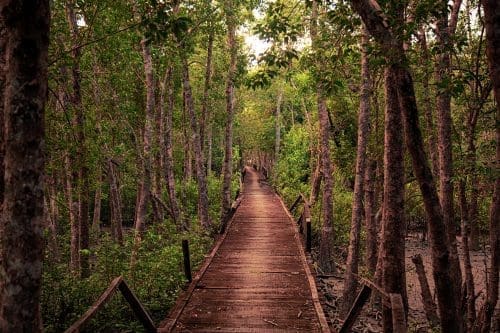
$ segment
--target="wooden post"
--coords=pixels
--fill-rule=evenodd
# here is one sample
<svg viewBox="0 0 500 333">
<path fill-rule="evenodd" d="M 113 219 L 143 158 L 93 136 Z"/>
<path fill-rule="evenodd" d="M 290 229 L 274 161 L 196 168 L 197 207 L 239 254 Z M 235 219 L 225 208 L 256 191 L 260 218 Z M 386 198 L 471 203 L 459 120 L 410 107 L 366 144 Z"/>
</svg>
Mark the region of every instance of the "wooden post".
<svg viewBox="0 0 500 333">
<path fill-rule="evenodd" d="M 364 305 L 369 298 L 371 294 L 371 289 L 368 285 L 363 285 L 363 286 L 357 297 L 354 302 L 339 332 L 340 333 L 346 333 L 351 332 L 351 329 L 354 324 L 356 319 L 360 313 Z"/>
<path fill-rule="evenodd" d="M 390 294 L 390 300 L 392 312 L 393 330 L 394 333 L 407 333 L 405 313 L 402 298 L 400 294 Z"/>
<path fill-rule="evenodd" d="M 186 240 L 182 240 L 182 246 L 184 262 L 184 270 L 186 278 L 189 282 L 192 282 L 192 278 L 190 260 L 189 245 L 188 240 L 184 239 Z"/>
<path fill-rule="evenodd" d="M 310 218 L 306 219 L 306 251 L 310 253 L 311 252 L 312 244 L 312 228 Z"/>
<path fill-rule="evenodd" d="M 121 292 L 123 296 L 130 305 L 133 311 L 136 316 L 148 333 L 156 333 L 157 330 L 150 316 L 137 298 L 125 282 L 122 280 L 118 287 Z"/>
</svg>

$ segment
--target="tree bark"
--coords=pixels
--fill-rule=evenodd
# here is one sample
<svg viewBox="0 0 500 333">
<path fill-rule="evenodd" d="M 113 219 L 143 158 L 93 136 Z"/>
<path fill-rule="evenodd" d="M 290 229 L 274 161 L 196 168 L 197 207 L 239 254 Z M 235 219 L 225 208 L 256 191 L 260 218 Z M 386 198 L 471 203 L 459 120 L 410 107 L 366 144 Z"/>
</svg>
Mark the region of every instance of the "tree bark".
<svg viewBox="0 0 500 333">
<path fill-rule="evenodd" d="M 160 108 L 164 109 L 165 101 L 164 102 L 165 94 L 165 89 L 167 94 L 167 111 L 161 111 L 164 116 L 164 124 L 165 128 L 164 133 L 164 138 L 160 149 L 164 149 L 164 158 L 163 165 L 165 176 L 165 180 L 173 222 L 179 227 L 181 223 L 180 218 L 180 213 L 176 195 L 175 185 L 174 170 L 172 134 L 173 132 L 173 118 L 175 99 L 173 76 L 173 66 L 170 65 L 165 74 L 160 96 Z"/>
<path fill-rule="evenodd" d="M 427 319 L 431 327 L 437 327 L 439 323 L 439 318 L 437 315 L 437 308 L 432 296 L 429 286 L 426 274 L 421 255 L 418 254 L 412 257 L 412 262 L 414 263 L 421 290 L 421 296 L 424 309 Z"/>
<path fill-rule="evenodd" d="M 274 157 L 275 163 L 278 161 L 280 149 L 281 135 L 281 107 L 283 96 L 283 90 L 281 87 L 280 90 L 278 94 L 277 99 L 275 114 L 275 148 Z"/>
<path fill-rule="evenodd" d="M 355 275 L 358 275 L 361 224 L 363 216 L 363 204 L 366 155 L 368 139 L 370 128 L 370 99 L 371 81 L 367 50 L 369 39 L 368 32 L 364 28 L 362 37 L 361 74 L 360 102 L 358 120 L 357 143 L 357 148 L 355 172 L 355 179 L 349 243 L 347 260 L 346 265 L 346 272 L 344 278 L 343 302 L 342 313 L 346 316 L 356 296 L 356 292 L 358 284 Z"/>
<path fill-rule="evenodd" d="M 374 177 L 376 166 L 376 161 L 368 161 L 365 171 L 365 182 L 364 186 L 365 192 L 364 206 L 365 212 L 366 238 L 366 265 L 371 276 L 374 276 L 376 267 L 377 259 L 378 237 L 378 227 L 375 216 L 375 200 Z"/>
<path fill-rule="evenodd" d="M 209 105 L 209 93 L 211 88 L 212 66 L 212 60 L 214 37 L 214 32 L 211 26 L 208 38 L 207 54 L 205 72 L 205 79 L 201 109 L 200 126 L 200 136 L 201 148 L 204 153 L 205 151 L 205 134 L 207 126 L 207 121 L 209 121 L 210 117 L 208 105 Z"/>
<path fill-rule="evenodd" d="M 221 216 L 221 221 L 226 222 L 225 216 L 231 207 L 231 197 L 232 163 L 233 122 L 234 110 L 234 80 L 236 72 L 237 58 L 236 29 L 235 5 L 230 1 L 225 2 L 226 18 L 226 22 L 228 31 L 227 40 L 227 45 L 230 55 L 230 62 L 226 82 L 226 121 L 224 143 L 224 157 L 222 169 L 223 173 Z M 221 230 L 225 230 L 225 225 L 221 225 Z"/>
<path fill-rule="evenodd" d="M 151 195 L 151 182 L 152 178 L 151 161 L 151 143 L 153 130 L 155 99 L 155 88 L 153 66 L 150 46 L 146 37 L 143 37 L 140 43 L 141 45 L 144 67 L 146 91 L 146 98 L 145 119 L 143 135 L 142 164 L 142 178 L 140 182 L 140 187 L 138 192 L 136 212 L 134 227 L 135 231 L 134 236 L 134 245 L 131 258 L 131 266 L 134 266 L 136 258 L 140 245 L 146 221 L 147 210 Z"/>
<path fill-rule="evenodd" d="M 44 165 L 44 110 L 47 94 L 47 59 L 49 40 L 50 14 L 49 0 L 33 1 L 7 0 L 0 3 L 1 44 L 6 48 L 1 51 L 6 60 L 4 90 L 0 92 L 3 96 L 3 117 L 0 121 L 5 130 L 3 134 L 5 142 L 3 204 L 1 222 L 3 230 L 0 241 L 2 246 L 0 274 L 0 332 L 41 332 L 42 328 L 39 303 L 41 286 L 43 253 L 44 193 L 43 175 Z"/>
<path fill-rule="evenodd" d="M 450 261 L 450 248 L 445 224 L 443 218 L 434 180 L 424 151 L 422 137 L 418 120 L 418 114 L 412 77 L 406 66 L 407 62 L 406 56 L 400 42 L 388 27 L 387 23 L 378 4 L 375 0 L 350 0 L 354 8 L 361 17 L 371 34 L 380 44 L 384 52 L 392 58 L 397 67 L 397 85 L 399 102 L 402 110 L 406 144 L 412 160 L 413 170 L 421 190 L 430 230 L 431 248 L 433 267 L 433 274 L 436 287 L 441 323 L 441 329 L 445 332 L 460 332 L 461 326 L 456 310 L 460 300 L 456 299 L 456 287 L 453 283 L 456 272 L 451 272 L 452 268 Z"/>
<path fill-rule="evenodd" d="M 113 239 L 121 245 L 123 244 L 122 217 L 122 209 L 120 189 L 119 184 L 117 172 L 115 164 L 110 157 L 107 162 L 108 170 L 108 179 L 110 190 L 110 196 L 109 200 L 110 208 L 110 220 L 112 235 Z"/>
<path fill-rule="evenodd" d="M 438 46 L 438 52 L 435 76 L 437 87 L 437 100 L 436 104 L 437 116 L 438 140 L 439 178 L 439 195 L 443 219 L 449 240 L 450 250 L 450 263 L 452 267 L 452 276 L 457 300 L 462 299 L 461 292 L 462 278 L 458 254 L 456 236 L 456 226 L 454 221 L 453 178 L 452 140 L 451 95 L 450 87 L 451 79 L 451 50 L 453 43 L 450 41 L 453 35 L 449 30 L 455 30 L 455 26 L 449 26 L 448 21 L 448 1 L 444 0 L 439 2 L 438 6 L 442 9 L 442 14 L 438 18 L 436 31 Z M 455 11 L 458 11 L 461 4 L 461 0 L 454 0 Z M 460 315 L 461 304 L 457 303 L 457 318 L 462 318 Z"/>
<path fill-rule="evenodd" d="M 316 87 L 320 136 L 321 167 L 323 178 L 322 209 L 323 221 L 321 229 L 319 256 L 319 268 L 326 274 L 337 272 L 333 256 L 333 243 L 334 239 L 333 228 L 333 185 L 332 166 L 330 154 L 330 125 L 325 95 L 322 82 L 318 81 Z M 318 35 L 318 0 L 312 1 L 312 10 L 310 32 L 314 50 L 319 51 L 321 47 Z M 321 59 L 316 59 L 316 69 L 321 72 L 324 65 Z"/>
<path fill-rule="evenodd" d="M 382 266 L 382 285 L 387 294 L 398 293 L 406 300 L 405 257 L 405 239 L 406 231 L 404 219 L 404 177 L 402 121 L 400 107 L 398 101 L 398 92 L 396 87 L 397 75 L 397 67 L 390 64 L 385 73 L 385 96 L 386 94 L 384 149 L 384 192 L 383 197 L 382 220 L 381 255 L 383 259 Z M 383 305 L 383 322 L 384 332 L 392 332 L 392 312 L 390 306 Z"/>
<path fill-rule="evenodd" d="M 68 1 L 66 5 L 66 14 L 72 40 L 72 47 L 71 55 L 73 63 L 72 66 L 72 83 L 73 89 L 71 98 L 71 102 L 75 112 L 75 117 L 73 120 L 78 144 L 74 158 L 74 162 L 77 170 L 72 179 L 77 183 L 78 208 L 77 223 L 79 230 L 79 262 L 80 274 L 83 279 L 90 275 L 89 257 L 88 252 L 90 247 L 89 240 L 89 208 L 90 196 L 88 172 L 88 168 L 86 160 L 87 152 L 86 148 L 85 125 L 85 117 L 82 103 L 81 86 L 81 72 L 80 68 L 81 50 L 79 46 L 80 40 L 80 35 L 78 29 L 77 20 L 74 1 Z"/>
<path fill-rule="evenodd" d="M 484 18 L 486 31 L 487 47 L 486 52 L 488 57 L 490 74 L 494 89 L 494 94 L 496 102 L 496 163 L 497 171 L 500 164 L 500 60 L 500 3 L 495 0 L 482 0 L 481 3 L 484 10 Z M 490 211 L 490 222 L 489 239 L 491 251 L 490 262 L 490 270 L 485 308 L 485 319 L 482 324 L 482 332 L 488 332 L 490 329 L 491 321 L 498 299 L 500 255 L 500 178 L 497 173 L 494 187 L 494 191 Z"/>
<path fill-rule="evenodd" d="M 181 54 L 181 58 L 183 71 L 183 84 L 186 102 L 186 107 L 190 120 L 191 136 L 195 157 L 196 172 L 198 187 L 198 214 L 202 227 L 207 230 L 211 225 L 208 207 L 209 207 L 208 198 L 208 192 L 206 178 L 206 174 L 202 157 L 201 144 L 199 136 L 197 120 L 192 93 L 189 72 L 189 67 L 186 54 Z M 181 49 L 185 49 L 182 46 Z"/>
</svg>

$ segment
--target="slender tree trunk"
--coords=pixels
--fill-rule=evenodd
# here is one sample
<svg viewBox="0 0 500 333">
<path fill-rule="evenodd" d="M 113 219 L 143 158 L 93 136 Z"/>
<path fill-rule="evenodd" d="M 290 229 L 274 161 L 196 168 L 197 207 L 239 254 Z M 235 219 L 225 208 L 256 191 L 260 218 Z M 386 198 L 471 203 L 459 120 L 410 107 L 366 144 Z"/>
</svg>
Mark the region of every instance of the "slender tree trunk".
<svg viewBox="0 0 500 333">
<path fill-rule="evenodd" d="M 165 180 L 172 217 L 175 224 L 179 227 L 181 223 L 180 218 L 180 213 L 176 195 L 174 172 L 172 133 L 173 133 L 173 117 L 175 98 L 173 75 L 173 66 L 170 65 L 165 74 L 165 79 L 164 79 L 160 96 L 160 108 L 164 109 L 165 101 L 164 102 L 165 94 L 165 89 L 167 94 L 167 112 L 161 111 L 164 115 L 164 124 L 165 128 L 163 141 L 160 148 L 162 151 L 164 148 L 164 158 L 163 167 L 165 175 Z"/>
<path fill-rule="evenodd" d="M 369 39 L 368 32 L 364 28 L 362 37 L 361 76 L 360 102 L 358 119 L 357 146 L 355 178 L 350 234 L 345 276 L 344 279 L 343 302 L 342 313 L 347 314 L 356 296 L 357 285 L 358 285 L 355 275 L 358 275 L 361 224 L 363 216 L 363 203 L 366 154 L 368 139 L 370 128 L 370 99 L 371 81 L 367 50 Z"/>
<path fill-rule="evenodd" d="M 201 148 L 204 153 L 205 151 L 205 134 L 207 126 L 207 122 L 210 118 L 209 109 L 209 93 L 211 88 L 212 66 L 212 60 L 214 37 L 214 32 L 211 26 L 208 38 L 207 54 L 205 72 L 205 80 L 203 94 L 201 109 L 200 126 L 200 136 Z"/>
<path fill-rule="evenodd" d="M 212 158 L 213 152 L 213 126 L 212 121 L 210 118 L 207 130 L 207 146 L 208 144 L 207 151 L 207 174 L 209 177 L 212 173 L 212 162 L 213 156 Z"/>
<path fill-rule="evenodd" d="M 281 108 L 283 96 L 283 89 L 281 88 L 278 94 L 275 115 L 275 148 L 274 157 L 275 163 L 278 161 L 280 149 L 281 135 Z"/>
<path fill-rule="evenodd" d="M 77 169 L 74 179 L 76 181 L 78 193 L 78 222 L 79 230 L 80 274 L 82 278 L 87 278 L 90 274 L 89 258 L 88 253 L 90 247 L 89 240 L 89 207 L 90 197 L 88 169 L 86 160 L 87 152 L 86 148 L 85 125 L 85 117 L 82 103 L 81 88 L 81 72 L 80 68 L 81 48 L 79 47 L 80 39 L 77 23 L 77 19 L 75 11 L 75 1 L 69 1 L 66 5 L 66 14 L 70 30 L 73 46 L 71 54 L 73 63 L 72 66 L 72 82 L 73 90 L 71 98 L 71 102 L 75 110 L 74 124 L 76 131 L 76 137 L 78 144 L 76 151 L 75 161 Z"/>
<path fill-rule="evenodd" d="M 371 276 L 374 276 L 376 267 L 377 259 L 378 237 L 378 226 L 375 217 L 375 205 L 374 176 L 376 165 L 375 161 L 368 161 L 365 171 L 365 182 L 364 186 L 365 192 L 364 204 L 365 214 L 366 236 L 366 265 Z"/>
<path fill-rule="evenodd" d="M 449 240 L 450 250 L 450 264 L 452 267 L 452 276 L 457 300 L 462 300 L 461 293 L 462 278 L 458 254 L 456 236 L 456 225 L 454 221 L 454 216 L 453 185 L 452 181 L 453 173 L 452 142 L 451 133 L 452 129 L 451 106 L 451 93 L 448 87 L 451 80 L 451 58 L 450 54 L 452 45 L 450 30 L 455 28 L 448 25 L 448 0 L 443 0 L 438 4 L 443 11 L 437 22 L 437 30 L 438 52 L 435 76 L 438 88 L 436 105 L 437 115 L 438 139 L 439 177 L 439 196 L 442 212 L 443 219 Z M 457 318 L 461 318 L 460 313 L 461 308 L 460 303 L 456 304 Z M 454 0 L 454 7 L 461 6 L 461 0 Z"/>
<path fill-rule="evenodd" d="M 79 245 L 80 235 L 80 229 L 78 225 L 78 207 L 77 203 L 74 199 L 73 188 L 73 176 L 71 171 L 72 167 L 70 160 L 68 152 L 65 157 L 66 172 L 65 177 L 65 182 L 66 194 L 68 209 L 68 216 L 70 224 L 70 268 L 73 274 L 77 274 L 79 270 L 80 264 L 79 265 L 80 259 Z"/>
<path fill-rule="evenodd" d="M 414 173 L 418 181 L 422 195 L 429 225 L 434 279 L 437 295 L 441 324 L 441 329 L 445 332 L 460 332 L 461 327 L 456 308 L 460 301 L 456 297 L 457 293 L 455 284 L 453 283 L 456 272 L 452 272 L 453 267 L 450 261 L 450 249 L 446 227 L 444 223 L 436 188 L 423 146 L 423 142 L 418 119 L 418 114 L 412 77 L 406 66 L 407 60 L 399 41 L 388 27 L 381 13 L 378 4 L 373 0 L 351 0 L 351 2 L 372 35 L 380 44 L 384 52 L 392 58 L 397 67 L 397 78 L 396 82 L 403 118 L 406 145 L 411 156 Z"/>
<path fill-rule="evenodd" d="M 422 80 L 423 90 L 423 100 L 425 123 L 427 142 L 427 151 L 429 152 L 431 160 L 432 172 L 435 179 L 439 179 L 439 162 L 437 154 L 438 150 L 438 146 L 435 131 L 433 112 L 433 107 L 431 101 L 431 92 L 429 84 L 431 78 L 431 74 L 429 68 L 431 66 L 430 53 L 428 49 L 425 32 L 422 28 L 418 35 L 419 42 L 421 46 L 423 55 L 422 60 L 422 64 L 424 72 L 424 76 Z"/>
<path fill-rule="evenodd" d="M 312 207 L 316 202 L 320 190 L 322 178 L 321 167 L 321 158 L 318 154 L 316 160 L 316 165 L 312 180 L 309 202 Z M 313 156 L 315 155 L 317 154 L 313 154 Z"/>
<path fill-rule="evenodd" d="M 328 274 L 336 272 L 336 268 L 333 256 L 333 242 L 334 238 L 333 229 L 333 185 L 332 166 L 330 154 L 330 125 L 325 94 L 322 82 L 318 82 L 316 87 L 318 111 L 320 140 L 321 167 L 323 178 L 322 209 L 323 220 L 320 239 L 319 260 L 319 266 L 323 273 Z M 317 0 L 312 1 L 312 9 L 310 33 L 313 45 L 313 49 L 319 51 L 321 47 L 318 35 L 318 8 L 319 4 Z M 321 59 L 316 61 L 316 65 L 320 71 L 324 65 Z"/>
<path fill-rule="evenodd" d="M 197 181 L 198 185 L 198 213 L 201 224 L 203 228 L 208 229 L 211 225 L 208 207 L 209 207 L 208 198 L 208 192 L 206 178 L 206 174 L 202 157 L 201 144 L 199 136 L 197 120 L 191 88 L 189 73 L 189 68 L 186 54 L 181 54 L 183 73 L 183 84 L 186 100 L 186 107 L 190 120 L 192 144 L 194 149 Z"/>
<path fill-rule="evenodd" d="M 39 304 L 41 285 L 43 253 L 44 195 L 43 173 L 44 167 L 44 110 L 47 94 L 47 59 L 49 39 L 50 15 L 49 0 L 33 1 L 7 0 L 0 3 L 0 21 L 2 53 L 7 61 L 6 65 L 0 69 L 4 74 L 4 90 L 0 91 L 3 115 L 0 121 L 5 146 L 3 182 L 2 234 L 0 236 L 1 249 L 0 284 L 0 332 L 42 332 L 42 327 Z"/>
<path fill-rule="evenodd" d="M 0 20 L 0 50 L 3 50 L 0 53 L 0 268 L 3 261 L 2 255 L 3 251 L 3 246 L 2 235 L 4 235 L 4 223 L 1 219 L 2 213 L 3 201 L 5 185 L 4 180 L 4 168 L 5 146 L 5 137 L 4 114 L 4 108 L 5 98 L 4 94 L 6 86 L 6 52 L 5 52 L 8 40 L 7 29 L 3 20 Z"/>
<path fill-rule="evenodd" d="M 182 121 L 183 125 L 184 147 L 184 159 L 183 163 L 184 165 L 183 170 L 184 172 L 183 177 L 185 182 L 191 181 L 193 177 L 192 172 L 192 144 L 193 146 L 192 138 L 189 134 L 189 123 L 187 113 L 187 107 L 186 92 L 183 88 L 183 106 Z"/>
<path fill-rule="evenodd" d="M 420 254 L 419 254 L 412 257 L 412 262 L 414 263 L 421 290 L 421 296 L 424 309 L 427 319 L 429 323 L 432 328 L 437 327 L 439 323 L 439 319 L 437 315 L 437 308 L 432 296 L 429 286 L 423 262 L 422 258 Z"/>
<path fill-rule="evenodd" d="M 120 192 L 117 172 L 116 167 L 114 163 L 110 157 L 107 162 L 108 170 L 108 180 L 110 188 L 110 196 L 109 200 L 110 208 L 110 221 L 112 232 L 113 239 L 121 245 L 123 244 L 122 217 L 122 211 L 121 196 Z"/>
<path fill-rule="evenodd" d="M 234 79 L 236 71 L 237 59 L 236 28 L 235 5 L 230 1 L 225 2 L 226 12 L 226 22 L 228 30 L 227 41 L 227 45 L 230 55 L 230 62 L 226 82 L 226 120 L 224 146 L 223 176 L 222 193 L 222 206 L 221 218 L 224 224 L 225 220 L 224 217 L 231 207 L 231 197 L 232 163 L 233 122 L 234 110 Z M 221 230 L 225 230 L 225 225 L 221 225 Z"/>
<path fill-rule="evenodd" d="M 500 164 L 500 126 L 497 125 L 500 123 L 500 3 L 495 0 L 482 0 L 481 3 L 484 10 L 484 17 L 487 40 L 487 53 L 489 64 L 490 76 L 492 80 L 494 89 L 494 94 L 496 102 L 496 163 L 497 169 Z M 490 262 L 490 273 L 488 277 L 488 287 L 484 313 L 485 317 L 482 323 L 482 332 L 488 332 L 490 329 L 491 321 L 498 299 L 500 255 L 500 178 L 497 173 L 494 187 L 494 191 L 490 211 L 490 223 L 489 238 L 491 251 Z M 496 322 L 500 321 L 497 317 Z"/>
<path fill-rule="evenodd" d="M 462 233 L 463 263 L 465 275 L 466 298 L 467 316 L 467 332 L 471 331 L 475 322 L 476 318 L 475 295 L 474 281 L 471 262 L 470 258 L 469 241 L 470 229 L 469 224 L 468 211 L 465 193 L 465 183 L 462 179 L 459 184 L 460 188 L 460 203 L 462 219 L 461 225 Z"/>
<path fill-rule="evenodd" d="M 132 251 L 131 262 L 131 267 L 134 266 L 137 255 L 142 238 L 142 233 L 145 227 L 148 205 L 151 195 L 151 183 L 152 179 L 151 160 L 151 144 L 154 119 L 155 95 L 155 88 L 153 67 L 153 63 L 151 53 L 151 49 L 146 38 L 144 36 L 141 41 L 142 54 L 144 63 L 144 67 L 146 91 L 146 98 L 145 121 L 143 135 L 143 144 L 142 157 L 143 163 L 142 177 L 138 194 L 137 202 L 136 215 L 134 226 L 135 230 L 134 241 L 134 247 Z"/>
<path fill-rule="evenodd" d="M 95 193 L 94 198 L 93 220 L 92 225 L 92 230 L 95 238 L 98 239 L 100 230 L 101 211 L 102 195 L 102 178 L 100 170 L 98 173 Z"/>
</svg>

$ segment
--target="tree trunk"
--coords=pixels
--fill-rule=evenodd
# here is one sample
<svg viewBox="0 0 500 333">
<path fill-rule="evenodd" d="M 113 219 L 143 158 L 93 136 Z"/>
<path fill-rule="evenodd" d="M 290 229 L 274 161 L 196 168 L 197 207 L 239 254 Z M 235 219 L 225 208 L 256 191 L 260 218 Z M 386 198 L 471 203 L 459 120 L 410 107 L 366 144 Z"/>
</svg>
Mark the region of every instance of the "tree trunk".
<svg viewBox="0 0 500 333">
<path fill-rule="evenodd" d="M 110 188 L 110 196 L 109 200 L 110 208 L 110 220 L 112 235 L 113 239 L 121 245 L 123 244 L 122 217 L 122 211 L 121 196 L 120 192 L 117 172 L 116 167 L 114 163 L 110 157 L 107 162 L 108 168 L 108 180 Z"/>
<path fill-rule="evenodd" d="M 484 11 L 484 17 L 487 40 L 487 54 L 489 62 L 490 77 L 493 83 L 495 100 L 496 100 L 496 163 L 497 169 L 500 164 L 500 126 L 498 126 L 500 119 L 500 3 L 495 0 L 481 0 Z M 490 211 L 490 223 L 489 238 L 491 251 L 490 262 L 490 270 L 485 308 L 485 319 L 482 324 L 482 332 L 488 332 L 490 329 L 491 321 L 498 299 L 500 255 L 500 178 L 497 173 L 494 187 L 494 191 Z"/>
<path fill-rule="evenodd" d="M 165 101 L 164 101 L 166 89 L 168 103 L 167 112 L 163 110 L 161 112 L 164 116 L 164 138 L 160 149 L 164 149 L 163 171 L 165 174 L 165 180 L 173 222 L 179 227 L 181 223 L 180 218 L 179 206 L 177 200 L 175 188 L 173 153 L 172 132 L 173 134 L 173 118 L 175 98 L 173 75 L 173 67 L 171 64 L 166 71 L 160 95 L 160 108 L 164 110 Z"/>
<path fill-rule="evenodd" d="M 234 79 L 236 71 L 237 59 L 236 28 L 236 18 L 234 12 L 235 6 L 230 0 L 225 4 L 226 10 L 226 19 L 228 30 L 227 41 L 227 45 L 230 55 L 230 62 L 226 82 L 226 120 L 224 146 L 224 157 L 222 170 L 223 172 L 222 197 L 222 206 L 221 219 L 224 224 L 226 220 L 224 217 L 231 207 L 231 196 L 232 164 L 233 121 L 234 111 Z M 225 230 L 225 225 L 221 225 L 221 230 Z"/>
<path fill-rule="evenodd" d="M 344 278 L 343 303 L 342 311 L 343 315 L 347 314 L 356 296 L 356 292 L 358 284 L 355 275 L 358 275 L 361 224 L 363 216 L 363 203 L 366 154 L 368 139 L 370 128 L 370 99 L 371 81 L 367 50 L 369 39 L 368 32 L 363 28 L 362 43 L 361 76 L 360 102 L 358 120 L 357 143 L 357 147 L 354 190 L 349 243 L 347 260 L 346 265 L 346 272 Z"/>
<path fill-rule="evenodd" d="M 5 50 L 7 45 L 8 40 L 7 29 L 3 20 L 0 20 L 0 49 L 3 52 L 0 52 L 0 217 L 2 216 L 2 212 L 4 192 L 5 185 L 4 180 L 4 168 L 5 146 L 5 137 L 4 114 L 4 108 L 5 98 L 4 93 L 6 86 L 6 54 Z M 4 233 L 3 228 L 4 222 L 0 218 L 0 268 L 3 261 L 2 257 L 3 249 L 3 243 L 1 238 Z"/>
<path fill-rule="evenodd" d="M 205 134 L 207 126 L 207 122 L 210 118 L 208 104 L 209 106 L 209 94 L 211 87 L 212 65 L 212 60 L 214 37 L 214 32 L 211 26 L 208 38 L 207 55 L 206 61 L 205 76 L 205 80 L 203 94 L 201 109 L 200 126 L 200 136 L 201 148 L 204 153 L 205 151 Z"/>
<path fill-rule="evenodd" d="M 2 96 L 4 118 L 0 118 L 0 124 L 4 129 L 5 150 L 4 161 L 4 184 L 3 195 L 1 247 L 0 286 L 0 332 L 42 332 L 42 326 L 39 306 L 42 272 L 43 251 L 44 197 L 43 173 L 44 167 L 44 110 L 47 94 L 47 59 L 49 39 L 50 16 L 49 1 L 33 1 L 7 0 L 0 3 L 1 45 L 5 47 L 1 52 L 7 61 L 4 73 L 4 90 L 0 91 Z"/>
<path fill-rule="evenodd" d="M 437 308 L 432 296 L 429 286 L 426 274 L 421 255 L 419 254 L 412 257 L 412 262 L 414 263 L 421 290 L 421 296 L 424 309 L 427 319 L 429 323 L 432 328 L 437 327 L 439 323 L 439 318 L 437 315 Z"/>
<path fill-rule="evenodd" d="M 319 194 L 322 180 L 321 165 L 321 156 L 317 155 L 315 171 L 314 172 L 311 185 L 311 189 L 309 201 L 309 202 L 312 207 L 315 203 Z M 313 154 L 313 156 L 315 155 L 317 154 Z"/>
<path fill-rule="evenodd" d="M 431 73 L 430 72 L 429 67 L 431 67 L 430 53 L 428 49 L 425 31 L 422 29 L 417 36 L 422 49 L 423 56 L 422 59 L 422 64 L 424 72 L 424 76 L 422 80 L 423 90 L 423 100 L 425 124 L 427 143 L 427 151 L 429 152 L 431 160 L 432 172 L 435 179 L 439 179 L 439 162 L 437 154 L 438 150 L 438 146 L 435 133 L 435 129 L 433 115 L 433 108 L 431 102 L 431 91 L 429 85 Z"/>
<path fill-rule="evenodd" d="M 143 164 L 142 177 L 138 193 L 136 213 L 134 227 L 135 231 L 134 238 L 134 245 L 131 258 L 131 267 L 134 266 L 137 254 L 142 238 L 142 233 L 145 227 L 148 205 L 151 195 L 151 181 L 152 177 L 151 162 L 151 144 L 154 119 L 155 95 L 155 88 L 153 66 L 151 49 L 145 36 L 140 43 L 141 45 L 144 67 L 146 91 L 146 97 L 145 120 L 143 135 L 142 166 Z"/>
<path fill-rule="evenodd" d="M 95 238 L 98 239 L 100 231 L 101 210 L 102 196 L 102 178 L 101 173 L 99 170 L 98 174 L 95 193 L 94 198 L 93 221 L 92 224 L 92 232 Z"/>
<path fill-rule="evenodd" d="M 198 213 L 201 225 L 204 229 L 208 229 L 211 224 L 208 207 L 209 207 L 208 198 L 208 193 L 205 170 L 202 155 L 200 139 L 198 133 L 198 127 L 197 120 L 191 88 L 189 73 L 189 68 L 187 60 L 187 55 L 181 54 L 183 73 L 183 84 L 186 100 L 186 107 L 190 120 L 192 144 L 194 149 L 197 181 L 198 185 Z"/>
<path fill-rule="evenodd" d="M 277 101 L 275 113 L 275 148 L 274 157 L 275 163 L 277 163 L 279 156 L 280 149 L 281 135 L 281 109 L 283 94 L 283 90 L 281 87 L 277 97 Z"/>
<path fill-rule="evenodd" d="M 76 275 L 79 271 L 80 263 L 80 254 L 79 250 L 80 236 L 80 229 L 78 223 L 78 207 L 77 203 L 74 199 L 73 188 L 73 176 L 71 171 L 72 167 L 70 160 L 69 154 L 66 152 L 65 161 L 65 166 L 66 171 L 65 178 L 65 184 L 66 194 L 68 209 L 68 217 L 70 225 L 70 268 L 72 273 Z"/>
<path fill-rule="evenodd" d="M 330 154 L 330 125 L 325 94 L 322 82 L 318 81 L 316 87 L 320 136 L 321 167 L 323 178 L 322 209 L 323 221 L 321 230 L 319 256 L 319 267 L 323 273 L 328 274 L 336 272 L 336 268 L 333 256 L 333 243 L 334 239 L 333 228 L 333 185 L 332 166 Z M 312 10 L 310 31 L 313 48 L 318 52 L 321 48 L 321 43 L 318 36 L 318 0 L 312 1 Z M 320 72 L 324 65 L 322 59 L 317 59 L 316 64 L 317 68 Z M 317 57 L 321 57 L 318 53 Z"/>
<path fill-rule="evenodd" d="M 396 85 L 397 75 L 397 69 L 395 65 L 390 65 L 385 71 L 385 96 L 386 94 L 384 149 L 384 188 L 382 218 L 381 255 L 383 259 L 382 266 L 382 286 L 387 294 L 398 293 L 406 300 L 405 257 L 405 235 L 404 208 L 404 177 L 402 121 Z M 390 306 L 383 305 L 383 322 L 384 332 L 392 332 L 392 312 Z"/>
<path fill-rule="evenodd" d="M 365 212 L 366 238 L 366 265 L 371 276 L 374 276 L 376 267 L 377 259 L 378 237 L 378 227 L 375 216 L 375 205 L 374 176 L 376 167 L 376 163 L 373 161 L 369 161 L 365 169 L 365 182 L 364 186 L 365 192 L 364 206 Z"/>
<path fill-rule="evenodd" d="M 439 5 L 443 12 L 438 18 L 436 31 L 438 46 L 438 52 L 435 76 L 437 87 L 437 97 L 436 108 L 437 112 L 438 144 L 439 174 L 439 196 L 442 212 L 443 219 L 449 240 L 450 250 L 450 263 L 452 267 L 452 276 L 457 300 L 462 300 L 461 293 L 462 278 L 457 248 L 456 233 L 456 227 L 454 219 L 453 182 L 452 184 L 453 172 L 452 143 L 451 92 L 449 88 L 451 80 L 451 58 L 450 54 L 452 47 L 450 29 L 454 30 L 454 26 L 448 26 L 448 0 L 439 1 Z M 454 0 L 454 6 L 459 8 L 461 4 L 461 0 Z M 458 302 L 457 307 L 457 318 L 461 318 L 460 313 L 460 305 Z"/>
<path fill-rule="evenodd" d="M 445 332 L 460 332 L 461 326 L 456 310 L 460 300 L 456 299 L 457 293 L 453 278 L 457 273 L 450 271 L 453 269 L 450 260 L 450 249 L 446 227 L 444 223 L 434 180 L 423 147 L 422 137 L 418 121 L 418 114 L 412 77 L 407 68 L 407 59 L 403 49 L 398 40 L 389 29 L 375 0 L 351 0 L 354 8 L 358 13 L 372 35 L 380 44 L 384 52 L 390 56 L 397 67 L 397 78 L 396 83 L 398 91 L 399 102 L 402 110 L 406 144 L 412 160 L 413 170 L 419 184 L 423 199 L 429 225 L 434 279 L 436 287 L 441 323 L 441 329 Z"/>
</svg>

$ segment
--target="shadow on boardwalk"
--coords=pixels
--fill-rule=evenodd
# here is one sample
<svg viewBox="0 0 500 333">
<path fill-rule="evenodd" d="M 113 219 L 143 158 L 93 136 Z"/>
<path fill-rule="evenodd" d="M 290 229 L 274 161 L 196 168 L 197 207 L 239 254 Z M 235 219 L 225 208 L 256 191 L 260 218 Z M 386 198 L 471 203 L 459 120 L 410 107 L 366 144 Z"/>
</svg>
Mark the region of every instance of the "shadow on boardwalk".
<svg viewBox="0 0 500 333">
<path fill-rule="evenodd" d="M 279 198 L 269 186 L 259 182 L 259 174 L 253 169 L 247 168 L 241 203 L 228 228 L 227 232 L 217 244 L 186 293 L 181 296 L 160 331 L 187 332 L 330 332 L 319 302 L 314 280 L 309 270 L 293 221 Z"/>
</svg>

